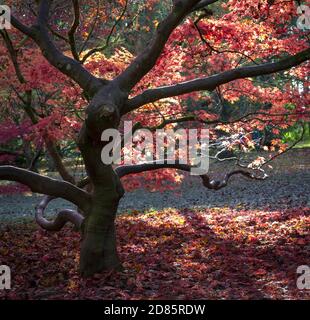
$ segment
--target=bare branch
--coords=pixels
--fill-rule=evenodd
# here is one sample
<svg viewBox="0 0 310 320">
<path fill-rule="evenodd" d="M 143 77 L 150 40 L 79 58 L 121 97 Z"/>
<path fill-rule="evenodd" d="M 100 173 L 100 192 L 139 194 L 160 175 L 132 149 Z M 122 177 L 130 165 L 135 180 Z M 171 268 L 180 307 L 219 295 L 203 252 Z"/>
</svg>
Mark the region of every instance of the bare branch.
<svg viewBox="0 0 310 320">
<path fill-rule="evenodd" d="M 143 52 L 136 57 L 125 71 L 120 75 L 116 79 L 120 86 L 122 88 L 129 91 L 153 68 L 163 49 L 169 37 L 173 31 L 191 11 L 195 5 L 200 1 L 198 0 L 176 0 L 174 4 L 172 12 L 167 16 L 167 18 L 160 23 L 157 28 L 156 33 L 153 39 Z"/>
<path fill-rule="evenodd" d="M 40 203 L 36 208 L 35 215 L 35 219 L 39 226 L 46 230 L 51 231 L 60 231 L 64 226 L 67 222 L 71 222 L 77 230 L 80 230 L 83 222 L 85 218 L 75 210 L 67 209 L 60 211 L 57 215 L 54 221 L 47 220 L 44 216 L 44 212 L 49 202 L 55 198 L 50 196 L 46 196 Z"/>
<path fill-rule="evenodd" d="M 219 1 L 220 0 L 202 0 L 197 4 L 196 4 L 192 10 L 192 12 L 203 9 L 204 8 L 209 5 Z"/>
<path fill-rule="evenodd" d="M 239 122 L 246 123 L 254 120 L 262 122 L 266 122 L 271 121 L 274 123 L 279 122 L 281 123 L 281 119 L 277 120 L 271 118 L 276 118 L 294 116 L 309 116 L 310 112 L 281 113 L 273 113 L 269 114 L 265 112 L 256 111 L 258 112 L 250 112 L 237 118 L 230 120 L 225 121 L 220 119 L 220 118 L 212 120 L 204 120 L 200 118 L 197 115 L 193 114 L 186 115 L 182 117 L 176 118 L 171 118 L 167 119 L 163 116 L 161 123 L 156 126 L 144 126 L 139 122 L 135 123 L 132 129 L 132 134 L 138 130 L 142 129 L 146 129 L 152 131 L 154 131 L 158 129 L 162 129 L 169 124 L 172 124 L 188 122 L 197 122 L 208 125 L 216 125 L 220 124 L 225 125 L 237 123 Z M 257 117 L 252 116 L 265 116 L 269 119 L 264 119 Z"/>
<path fill-rule="evenodd" d="M 263 176 L 258 176 L 251 172 L 243 170 L 235 170 L 231 172 L 226 174 L 223 180 L 210 180 L 210 179 L 207 175 L 201 176 L 203 183 L 204 186 L 210 189 L 217 190 L 221 189 L 227 186 L 228 183 L 231 177 L 235 175 L 242 175 L 247 178 L 254 180 L 264 180 L 268 178 L 269 177 L 265 174 L 261 175 Z"/>
<path fill-rule="evenodd" d="M 58 180 L 43 176 L 39 174 L 23 169 L 11 166 L 0 166 L 0 180 L 5 180 L 18 182 L 28 186 L 32 191 L 38 193 L 48 195 L 55 197 L 59 197 L 67 200 L 73 203 L 83 210 L 88 208 L 90 201 L 90 197 L 88 193 L 81 189 L 68 182 Z"/>
<path fill-rule="evenodd" d="M 124 114 L 148 103 L 154 102 L 161 99 L 180 95 L 192 92 L 204 90 L 212 91 L 220 85 L 239 79 L 270 74 L 286 70 L 298 65 L 310 59 L 310 48 L 305 50 L 287 58 L 281 60 L 277 62 L 261 64 L 259 65 L 242 67 L 227 71 L 207 77 L 193 80 L 169 86 L 161 87 L 144 91 L 143 93 L 129 100 L 123 112 Z"/>
<path fill-rule="evenodd" d="M 192 168 L 190 165 L 182 164 L 178 163 L 172 164 L 167 164 L 158 163 L 156 161 L 148 163 L 135 165 L 127 165 L 118 167 L 114 170 L 118 175 L 121 178 L 127 175 L 131 174 L 135 174 L 147 171 L 158 170 L 158 169 L 169 168 L 190 172 Z M 265 174 L 262 176 L 257 176 L 253 173 L 245 170 L 236 170 L 226 174 L 223 180 L 212 180 L 207 174 L 203 175 L 200 175 L 204 186 L 209 189 L 218 190 L 226 186 L 227 186 L 229 180 L 232 176 L 237 175 L 242 175 L 248 178 L 256 180 L 263 180 L 267 178 L 267 175 Z"/>
<path fill-rule="evenodd" d="M 77 0 L 72 0 L 73 7 L 74 13 L 74 19 L 70 29 L 68 33 L 69 42 L 72 54 L 75 60 L 80 61 L 79 55 L 76 47 L 75 36 L 76 31 L 79 26 L 80 22 L 80 12 L 79 1 Z"/>
</svg>

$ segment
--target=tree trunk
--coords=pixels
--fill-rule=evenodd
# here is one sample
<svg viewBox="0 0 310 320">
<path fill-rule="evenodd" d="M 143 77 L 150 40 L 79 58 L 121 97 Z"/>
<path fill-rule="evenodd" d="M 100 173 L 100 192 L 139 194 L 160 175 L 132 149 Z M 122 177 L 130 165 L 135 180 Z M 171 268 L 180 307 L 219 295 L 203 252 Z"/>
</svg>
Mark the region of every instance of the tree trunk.
<svg viewBox="0 0 310 320">
<path fill-rule="evenodd" d="M 121 269 L 121 264 L 118 255 L 116 241 L 115 218 L 117 210 L 118 200 L 117 203 L 111 203 L 107 198 L 101 199 L 96 196 L 94 198 L 91 210 L 85 221 L 85 224 L 83 230 L 83 239 L 81 248 L 80 263 L 80 271 L 82 276 L 86 277 L 105 270 L 117 270 Z"/>
<path fill-rule="evenodd" d="M 93 144 L 83 129 L 79 141 L 79 146 L 83 156 L 87 173 L 90 179 L 92 187 L 91 197 L 91 205 L 89 210 L 85 214 L 86 218 L 82 229 L 83 236 L 80 259 L 80 271 L 82 275 L 86 277 L 104 270 L 121 269 L 121 264 L 117 253 L 115 223 L 115 219 L 119 202 L 124 193 L 124 189 L 118 176 L 113 169 L 111 165 L 104 165 L 100 158 L 102 145 Z"/>
<path fill-rule="evenodd" d="M 84 124 L 80 131 L 78 139 L 78 145 L 82 155 L 85 164 L 85 168 L 93 189 L 90 209 L 86 213 L 86 217 L 83 229 L 83 239 L 81 248 L 80 265 L 80 271 L 83 276 L 89 276 L 104 270 L 121 269 L 121 264 L 117 253 L 115 223 L 115 218 L 119 201 L 124 194 L 124 190 L 118 176 L 110 164 L 104 163 L 102 159 L 102 149 L 108 142 L 101 140 L 102 132 L 107 129 L 118 128 L 120 121 L 120 115 L 119 111 L 123 102 L 122 94 L 118 87 L 108 85 L 98 92 L 87 108 L 86 113 L 87 116 Z"/>
</svg>

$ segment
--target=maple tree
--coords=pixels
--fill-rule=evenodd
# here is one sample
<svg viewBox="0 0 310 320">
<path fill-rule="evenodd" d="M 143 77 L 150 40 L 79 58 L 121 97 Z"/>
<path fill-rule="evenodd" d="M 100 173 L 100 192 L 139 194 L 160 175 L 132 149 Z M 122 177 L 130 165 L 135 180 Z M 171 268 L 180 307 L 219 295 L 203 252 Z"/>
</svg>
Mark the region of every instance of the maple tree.
<svg viewBox="0 0 310 320">
<path fill-rule="evenodd" d="M 132 180 L 132 174 L 156 170 L 178 169 L 188 172 L 192 166 L 179 163 L 171 164 L 154 162 L 146 164 L 122 165 L 116 168 L 101 161 L 101 152 L 106 143 L 101 140 L 101 134 L 106 129 L 122 127 L 123 120 L 134 120 L 134 130 L 142 129 L 173 128 L 180 124 L 188 128 L 209 127 L 211 141 L 217 141 L 223 133 L 234 137 L 223 149 L 248 149 L 254 147 L 252 131 L 263 131 L 270 125 L 275 135 L 289 126 L 308 120 L 309 84 L 308 76 L 310 52 L 307 32 L 298 29 L 293 23 L 297 15 L 295 1 L 254 1 L 178 0 L 163 4 L 159 1 L 150 1 L 146 4 L 123 0 L 102 5 L 100 1 L 87 2 L 75 0 L 70 2 L 41 0 L 28 2 L 7 1 L 13 7 L 12 30 L 0 30 L 3 41 L 0 48 L 3 73 L 1 79 L 1 100 L 4 106 L 2 124 L 5 129 L 0 137 L 1 145 L 19 137 L 24 147 L 30 149 L 35 159 L 44 144 L 63 180 L 53 179 L 26 169 L 6 165 L 0 166 L 0 179 L 19 182 L 29 187 L 32 191 L 46 195 L 36 210 L 36 221 L 45 230 L 58 231 L 70 220 L 82 233 L 80 270 L 83 275 L 88 276 L 106 269 L 117 269 L 121 267 L 116 245 L 115 218 L 118 204 L 124 193 L 122 179 Z M 231 176 L 241 175 L 254 179 L 261 179 L 261 168 L 269 161 L 259 158 L 246 167 L 239 163 L 240 168 L 227 173 L 223 180 L 213 180 L 208 174 L 200 175 L 205 188 L 217 190 L 226 186 Z M 84 161 L 87 177 L 78 181 L 65 168 L 59 147 L 60 142 L 74 141 Z M 43 213 L 48 204 L 54 197 L 61 197 L 75 204 L 78 210 L 61 210 L 54 221 L 45 220 Z M 169 171 L 160 171 L 158 179 L 176 181 L 176 176 Z M 271 149 L 278 145 L 281 152 L 285 149 L 277 139 L 273 139 Z M 139 39 L 141 44 L 135 45 L 135 39 Z M 151 13 L 157 18 L 149 19 Z M 219 160 L 217 151 L 214 157 Z M 156 9 L 159 14 L 152 13 Z"/>
</svg>

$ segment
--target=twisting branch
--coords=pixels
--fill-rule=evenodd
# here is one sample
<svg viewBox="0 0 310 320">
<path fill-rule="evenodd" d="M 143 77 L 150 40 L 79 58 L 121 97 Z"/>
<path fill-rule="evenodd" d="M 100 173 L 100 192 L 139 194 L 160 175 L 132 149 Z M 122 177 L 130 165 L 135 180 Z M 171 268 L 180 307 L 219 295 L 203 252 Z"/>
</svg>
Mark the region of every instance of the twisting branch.
<svg viewBox="0 0 310 320">
<path fill-rule="evenodd" d="M 180 95 L 192 92 L 205 90 L 212 91 L 221 85 L 238 79 L 270 74 L 286 70 L 298 65 L 310 59 L 310 48 L 305 50 L 287 58 L 281 60 L 277 62 L 261 64 L 259 65 L 242 67 L 227 71 L 207 77 L 192 80 L 180 83 L 174 85 L 161 87 L 144 91 L 143 93 L 129 100 L 123 112 L 124 114 L 148 103 L 154 102 L 161 99 Z"/>
<path fill-rule="evenodd" d="M 160 23 L 157 28 L 156 33 L 153 39 L 143 52 L 137 56 L 125 71 L 115 79 L 122 89 L 129 91 L 153 68 L 172 32 L 192 10 L 197 3 L 199 3 L 199 0 L 176 0 L 174 4 L 172 12 L 167 16 L 167 18 Z"/>
<path fill-rule="evenodd" d="M 69 42 L 72 54 L 75 60 L 80 61 L 79 55 L 76 47 L 75 36 L 75 34 L 80 23 L 80 13 L 79 0 L 72 0 L 74 15 L 74 19 L 70 29 L 68 33 Z"/>
<path fill-rule="evenodd" d="M 55 197 L 59 197 L 67 200 L 78 206 L 81 210 L 86 211 L 89 206 L 90 202 L 90 195 L 85 191 L 79 188 L 68 182 L 54 179 L 23 169 L 11 166 L 0 166 L 0 180 L 15 181 L 23 184 L 28 186 L 32 191 L 38 193 L 48 195 Z"/>
<path fill-rule="evenodd" d="M 201 176 L 203 183 L 204 186 L 210 189 L 217 190 L 221 189 L 227 186 L 228 183 L 230 178 L 235 175 L 242 175 L 247 178 L 254 180 L 264 180 L 268 178 L 267 174 L 264 173 L 263 175 L 259 176 L 256 175 L 252 172 L 247 171 L 243 170 L 235 170 L 231 172 L 226 174 L 223 180 L 210 180 L 210 178 L 206 175 Z"/>
<path fill-rule="evenodd" d="M 132 174 L 140 173 L 142 172 L 156 170 L 166 168 L 170 168 L 190 172 L 192 168 L 190 165 L 182 164 L 177 162 L 174 164 L 167 164 L 158 163 L 156 161 L 148 163 L 135 165 L 127 165 L 118 167 L 114 170 L 118 175 L 121 178 L 127 175 Z M 207 174 L 203 175 L 200 175 L 204 186 L 209 189 L 218 190 L 227 186 L 229 180 L 232 176 L 237 175 L 242 175 L 248 178 L 256 180 L 263 180 L 267 178 L 267 175 L 258 176 L 251 172 L 244 170 L 236 170 L 226 174 L 223 180 L 215 180 L 211 179 Z"/>
<path fill-rule="evenodd" d="M 50 231 L 60 231 L 64 226 L 67 222 L 71 222 L 77 230 L 80 230 L 83 222 L 85 218 L 75 210 L 67 209 L 58 212 L 56 218 L 52 221 L 47 220 L 44 216 L 44 212 L 46 208 L 50 201 L 56 198 L 49 196 L 45 196 L 40 203 L 36 208 L 35 215 L 35 219 L 39 226 L 44 229 Z"/>
<path fill-rule="evenodd" d="M 93 96 L 102 86 L 102 82 L 85 69 L 79 62 L 63 54 L 55 45 L 51 39 L 48 32 L 48 19 L 51 2 L 51 0 L 41 0 L 40 2 L 39 13 L 37 17 L 37 24 L 30 28 L 26 26 L 13 16 L 11 18 L 12 25 L 17 29 L 34 40 L 41 50 L 46 59 L 61 72 L 69 77 L 77 83 L 90 95 Z"/>
</svg>

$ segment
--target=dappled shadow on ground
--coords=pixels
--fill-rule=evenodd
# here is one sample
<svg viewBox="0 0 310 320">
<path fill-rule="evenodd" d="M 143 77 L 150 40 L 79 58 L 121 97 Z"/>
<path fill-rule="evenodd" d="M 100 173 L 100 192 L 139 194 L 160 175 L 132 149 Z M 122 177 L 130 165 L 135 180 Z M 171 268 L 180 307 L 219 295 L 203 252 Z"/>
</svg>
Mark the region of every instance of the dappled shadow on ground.
<svg viewBox="0 0 310 320">
<path fill-rule="evenodd" d="M 117 223 L 120 253 L 125 268 L 124 272 L 99 274 L 90 279 L 80 280 L 77 273 L 79 241 L 79 235 L 68 228 L 57 234 L 51 234 L 38 229 L 32 225 L 8 227 L 0 232 L 0 263 L 9 265 L 12 270 L 12 291 L 0 292 L 0 297 L 14 299 L 143 299 L 310 299 L 310 292 L 296 289 L 296 267 L 309 263 L 309 240 L 310 210 L 305 208 L 280 211 L 233 210 L 221 208 L 205 210 L 181 210 L 171 209 L 160 212 L 154 211 L 142 214 L 137 211 L 119 217 Z"/>
</svg>

